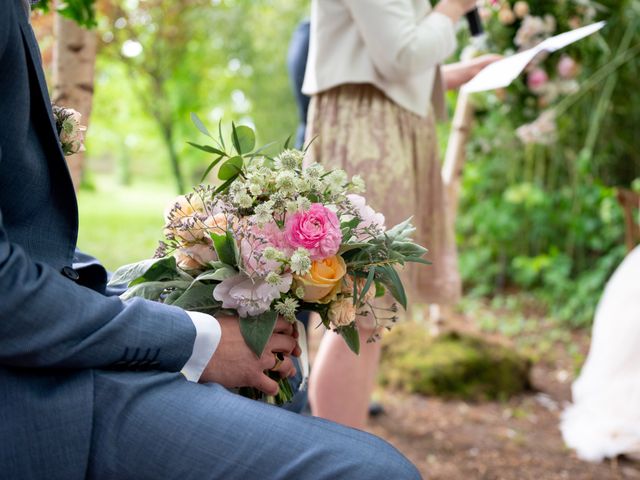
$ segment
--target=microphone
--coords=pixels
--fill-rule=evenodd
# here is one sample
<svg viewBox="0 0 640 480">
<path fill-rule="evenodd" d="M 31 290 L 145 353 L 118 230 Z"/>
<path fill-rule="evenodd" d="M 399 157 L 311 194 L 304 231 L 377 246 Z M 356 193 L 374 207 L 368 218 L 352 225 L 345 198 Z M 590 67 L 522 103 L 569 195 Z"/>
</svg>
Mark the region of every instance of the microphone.
<svg viewBox="0 0 640 480">
<path fill-rule="evenodd" d="M 478 8 L 474 8 L 465 14 L 468 23 L 471 35 L 475 37 L 483 35 L 484 31 L 481 19 L 479 13 Z"/>
</svg>

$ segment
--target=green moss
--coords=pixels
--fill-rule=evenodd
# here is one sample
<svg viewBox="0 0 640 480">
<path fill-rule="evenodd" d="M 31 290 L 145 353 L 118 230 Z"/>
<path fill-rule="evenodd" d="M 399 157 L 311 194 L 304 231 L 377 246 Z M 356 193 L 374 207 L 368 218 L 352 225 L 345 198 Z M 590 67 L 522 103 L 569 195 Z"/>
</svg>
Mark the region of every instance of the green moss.
<svg viewBox="0 0 640 480">
<path fill-rule="evenodd" d="M 420 325 L 409 322 L 397 327 L 383 339 L 383 357 L 380 374 L 381 384 L 413 393 L 473 400 L 492 399 L 504 399 L 528 389 L 530 365 L 529 359 L 506 347 L 468 334 L 451 333 L 432 339 Z"/>
</svg>

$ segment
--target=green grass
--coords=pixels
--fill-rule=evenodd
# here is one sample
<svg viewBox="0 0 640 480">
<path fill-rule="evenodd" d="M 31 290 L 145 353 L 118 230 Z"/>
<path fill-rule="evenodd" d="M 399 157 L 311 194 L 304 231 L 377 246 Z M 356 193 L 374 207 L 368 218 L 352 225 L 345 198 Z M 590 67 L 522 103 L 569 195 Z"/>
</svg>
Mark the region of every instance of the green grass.
<svg viewBox="0 0 640 480">
<path fill-rule="evenodd" d="M 175 196 L 173 188 L 167 184 L 137 183 L 129 187 L 118 186 L 108 177 L 101 177 L 96 180 L 96 187 L 94 191 L 83 190 L 79 193 L 80 229 L 78 243 L 80 249 L 98 258 L 108 269 L 113 270 L 121 265 L 152 257 L 159 241 L 162 237 L 163 217 L 164 208 Z"/>
</svg>

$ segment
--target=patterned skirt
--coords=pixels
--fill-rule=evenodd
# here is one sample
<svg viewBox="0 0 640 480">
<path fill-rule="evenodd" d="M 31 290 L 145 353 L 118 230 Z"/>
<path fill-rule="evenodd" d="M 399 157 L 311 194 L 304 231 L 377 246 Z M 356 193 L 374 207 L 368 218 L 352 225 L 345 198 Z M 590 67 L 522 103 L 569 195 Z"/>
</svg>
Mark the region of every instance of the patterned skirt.
<svg viewBox="0 0 640 480">
<path fill-rule="evenodd" d="M 309 150 L 311 160 L 319 162 L 328 168 L 342 168 L 350 175 L 360 174 L 367 183 L 366 199 L 371 206 L 384 214 L 388 228 L 412 216 L 416 230 L 414 240 L 429 249 L 427 257 L 433 264 L 428 266 L 416 264 L 408 266 L 403 273 L 410 303 L 435 303 L 450 306 L 459 300 L 461 292 L 453 227 L 448 218 L 433 112 L 424 118 L 405 110 L 386 97 L 380 90 L 369 84 L 341 85 L 312 97 L 308 119 L 307 140 L 316 137 Z"/>
</svg>

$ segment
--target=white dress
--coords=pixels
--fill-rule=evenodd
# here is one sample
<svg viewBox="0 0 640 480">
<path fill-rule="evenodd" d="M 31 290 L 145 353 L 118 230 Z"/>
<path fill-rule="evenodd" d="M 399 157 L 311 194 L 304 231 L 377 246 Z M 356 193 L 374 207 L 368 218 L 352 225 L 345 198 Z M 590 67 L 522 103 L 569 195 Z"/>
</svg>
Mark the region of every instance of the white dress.
<svg viewBox="0 0 640 480">
<path fill-rule="evenodd" d="M 562 414 L 561 430 L 566 444 L 577 451 L 578 457 L 590 461 L 600 461 L 606 457 L 612 458 L 623 453 L 637 456 L 640 452 L 640 245 L 630 253 L 609 280 L 596 312 L 591 345 L 588 357 L 579 377 L 572 386 L 573 402 Z"/>
</svg>

